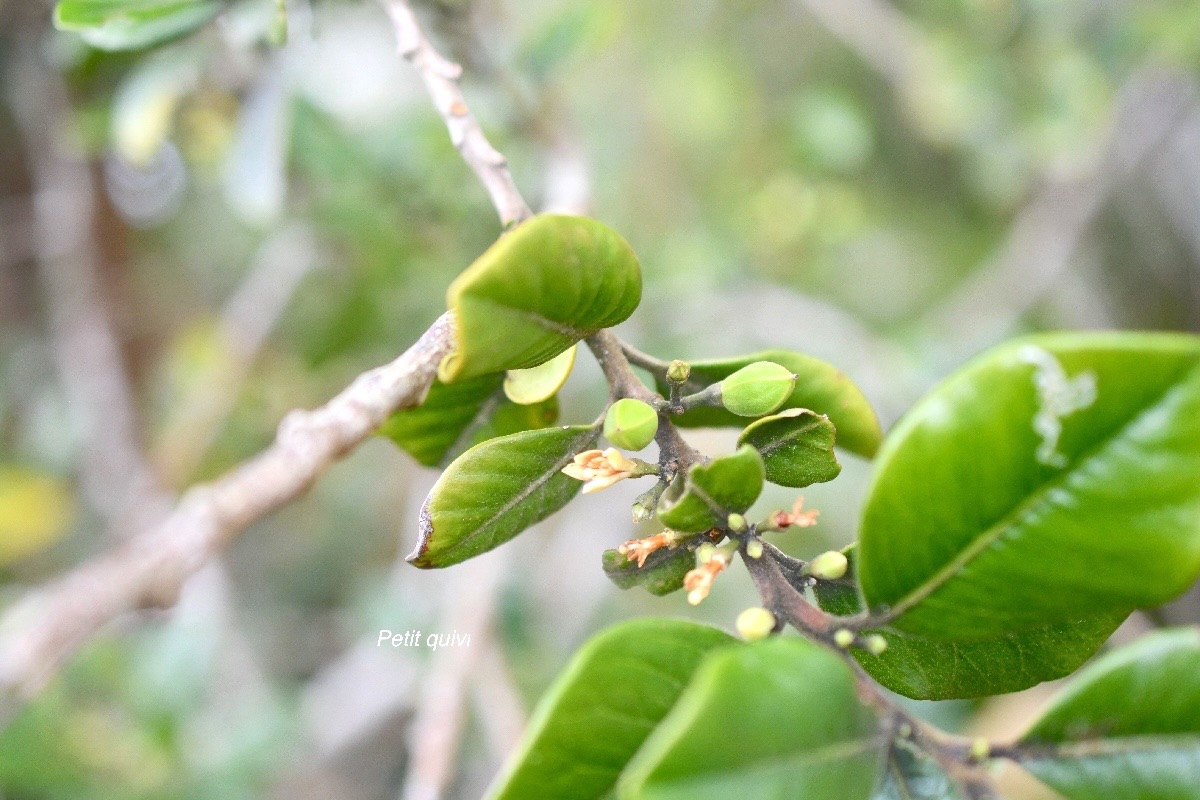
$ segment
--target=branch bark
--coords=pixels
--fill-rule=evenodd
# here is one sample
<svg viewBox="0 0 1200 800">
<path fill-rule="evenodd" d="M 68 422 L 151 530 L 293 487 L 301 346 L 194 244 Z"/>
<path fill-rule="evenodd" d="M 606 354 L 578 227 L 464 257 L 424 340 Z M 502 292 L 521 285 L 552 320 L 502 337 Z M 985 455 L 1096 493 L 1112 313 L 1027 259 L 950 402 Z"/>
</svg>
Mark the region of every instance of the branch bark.
<svg viewBox="0 0 1200 800">
<path fill-rule="evenodd" d="M 37 691 L 76 647 L 109 622 L 132 610 L 173 605 L 183 582 L 246 526 L 302 495 L 332 464 L 363 442 L 394 410 L 419 404 L 434 379 L 439 361 L 451 348 L 453 320 L 447 312 L 399 359 L 363 374 L 327 404 L 313 411 L 293 411 L 282 420 L 274 443 L 262 453 L 217 480 L 191 489 L 163 523 L 24 598 L 0 619 L 0 694 L 27 698 Z"/>
<path fill-rule="evenodd" d="M 380 0 L 394 26 L 400 55 L 412 64 L 419 74 L 435 107 L 445 123 L 453 144 L 484 186 L 499 214 L 503 226 L 507 228 L 532 216 L 532 212 L 519 191 L 511 174 L 506 158 L 491 145 L 466 102 L 459 85 L 462 69 L 460 65 L 442 56 L 432 45 L 422 31 L 412 10 L 404 0 Z"/>
</svg>

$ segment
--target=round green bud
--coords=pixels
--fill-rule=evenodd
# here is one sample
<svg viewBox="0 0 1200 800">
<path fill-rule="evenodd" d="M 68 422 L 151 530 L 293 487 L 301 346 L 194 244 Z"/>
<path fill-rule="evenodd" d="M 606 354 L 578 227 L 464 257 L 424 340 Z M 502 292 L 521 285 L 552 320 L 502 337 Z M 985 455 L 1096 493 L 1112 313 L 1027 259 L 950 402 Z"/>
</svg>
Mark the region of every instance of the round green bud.
<svg viewBox="0 0 1200 800">
<path fill-rule="evenodd" d="M 866 637 L 863 641 L 863 647 L 871 654 L 877 656 L 881 655 L 887 649 L 888 645 L 887 640 L 881 635 L 877 634 L 873 634 Z"/>
<path fill-rule="evenodd" d="M 769 610 L 759 607 L 746 608 L 736 619 L 736 628 L 741 636 L 748 641 L 757 641 L 768 637 L 774 629 L 776 624 L 775 616 Z"/>
<path fill-rule="evenodd" d="M 747 523 L 745 519 L 741 514 L 735 513 L 730 513 L 727 518 L 727 525 L 731 531 L 740 532 L 747 530 Z"/>
<path fill-rule="evenodd" d="M 836 631 L 833 635 L 833 642 L 840 648 L 847 649 L 854 643 L 855 637 L 854 633 L 848 629 L 843 628 Z"/>
<path fill-rule="evenodd" d="M 676 384 L 682 384 L 686 382 L 690 376 L 690 365 L 684 361 L 676 359 L 671 362 L 666 372 L 666 378 L 668 382 Z"/>
<path fill-rule="evenodd" d="M 695 554 L 697 565 L 702 565 L 707 563 L 716 553 L 716 546 L 710 542 L 705 542 L 698 547 Z"/>
<path fill-rule="evenodd" d="M 984 738 L 977 738 L 972 741 L 970 749 L 970 755 L 972 759 L 978 762 L 986 760 L 991 754 L 991 746 L 989 741 Z"/>
<path fill-rule="evenodd" d="M 807 566 L 805 570 L 807 574 L 820 580 L 836 580 L 842 578 L 848 570 L 848 560 L 844 553 L 837 551 L 828 551 L 815 557 Z"/>
<path fill-rule="evenodd" d="M 655 437 L 658 427 L 658 414 L 648 403 L 630 398 L 624 398 L 613 403 L 608 410 L 603 427 L 604 436 L 614 445 L 624 449 L 636 451 L 645 448 Z"/>
<path fill-rule="evenodd" d="M 751 540 L 746 545 L 746 555 L 753 559 L 758 559 L 762 557 L 764 550 L 763 542 L 756 540 Z"/>
<path fill-rule="evenodd" d="M 746 366 L 724 379 L 721 384 L 721 402 L 727 410 L 739 416 L 758 417 L 770 414 L 780 408 L 791 395 L 797 376 L 781 365 L 762 360 Z"/>
</svg>

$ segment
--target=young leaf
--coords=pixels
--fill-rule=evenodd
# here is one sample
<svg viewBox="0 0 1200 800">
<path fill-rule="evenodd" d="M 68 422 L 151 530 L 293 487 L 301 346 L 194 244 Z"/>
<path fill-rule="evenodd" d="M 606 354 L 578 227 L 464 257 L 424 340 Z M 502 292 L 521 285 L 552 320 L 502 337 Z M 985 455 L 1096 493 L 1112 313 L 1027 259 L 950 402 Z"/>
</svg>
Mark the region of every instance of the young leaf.
<svg viewBox="0 0 1200 800">
<path fill-rule="evenodd" d="M 814 644 L 799 639 L 780 637 L 712 653 L 697 671 L 689 687 L 632 760 L 618 783 L 617 797 L 626 800 L 722 800 L 729 798 L 804 798 L 808 800 L 867 800 L 879 772 L 885 743 L 875 717 L 856 697 L 853 675 L 838 656 Z"/>
<path fill-rule="evenodd" d="M 764 461 L 766 480 L 779 485 L 801 489 L 814 483 L 832 481 L 842 470 L 834 454 L 835 430 L 828 417 L 805 409 L 792 408 L 754 422 L 743 431 L 738 441 L 739 445 L 748 444 L 757 449 Z"/>
<path fill-rule="evenodd" d="M 883 635 L 889 646 L 879 657 L 858 650 L 854 653 L 865 671 L 885 687 L 909 698 L 934 700 L 981 697 L 1017 691 L 1071 674 L 1098 650 L 1128 614 L 1123 611 L 967 641 L 954 641 L 896 630 L 890 627 L 869 632 Z M 814 590 L 821 609 L 840 616 L 850 616 L 863 610 L 855 577 L 856 547 L 845 549 L 851 566 L 842 580 L 818 583 Z"/>
<path fill-rule="evenodd" d="M 869 403 L 858 388 L 840 371 L 826 362 L 810 356 L 784 350 L 772 350 L 748 355 L 718 360 L 690 362 L 691 371 L 687 386 L 689 391 L 695 391 L 720 381 L 752 363 L 766 361 L 781 365 L 797 375 L 796 382 L 790 397 L 783 403 L 783 408 L 803 408 L 827 415 L 836 427 L 838 446 L 864 457 L 874 456 L 882 438 L 879 421 Z M 723 427 L 744 425 L 746 420 L 720 407 L 697 407 L 673 420 L 682 427 Z M 670 388 L 659 378 L 658 390 L 666 396 Z"/>
<path fill-rule="evenodd" d="M 54 24 L 60 30 L 76 32 L 89 44 L 99 49 L 111 51 L 141 49 L 190 33 L 210 21 L 221 9 L 221 4 L 212 0 L 63 0 L 55 7 Z"/>
<path fill-rule="evenodd" d="M 729 513 L 744 513 L 757 499 L 762 490 L 764 478 L 763 460 L 752 446 L 744 445 L 732 454 L 716 458 L 707 464 L 693 465 L 684 480 L 677 481 L 663 497 L 658 508 L 658 517 L 663 524 L 676 531 L 691 533 L 704 531 L 724 524 Z"/>
<path fill-rule="evenodd" d="M 1200 367 L 1200 339 L 1186 335 L 1107 333 L 1047 335 L 1029 338 L 988 353 L 926 396 L 892 432 L 878 459 L 865 510 L 859 547 L 861 588 L 870 610 L 889 610 L 895 629 L 945 640 L 973 641 L 1122 612 L 1166 601 L 1189 587 L 1200 573 Z"/>
<path fill-rule="evenodd" d="M 639 262 L 621 235 L 594 219 L 544 214 L 529 220 L 503 236 L 449 286 L 447 304 L 455 313 L 456 349 L 438 372 L 449 383 L 485 373 L 532 367 L 551 359 L 585 337 L 626 320 L 640 302 L 642 283 Z"/>
<path fill-rule="evenodd" d="M 713 628 L 679 620 L 645 619 L 619 624 L 597 635 L 581 649 L 538 704 L 520 746 L 486 795 L 491 800 L 524 800 L 541 797 L 559 800 L 589 800 L 609 796 L 623 768 L 679 697 L 702 658 L 715 649 L 738 644 L 732 636 Z"/>
<path fill-rule="evenodd" d="M 654 595 L 663 596 L 682 588 L 685 575 L 695 566 L 694 550 L 681 545 L 672 548 L 659 550 L 649 555 L 644 565 L 639 568 L 636 559 L 631 559 L 616 550 L 605 550 L 602 557 L 603 568 L 609 579 L 621 589 L 641 586 Z"/>
<path fill-rule="evenodd" d="M 529 405 L 542 402 L 556 394 L 570 376 L 577 355 L 577 346 L 572 346 L 557 356 L 537 366 L 518 370 L 511 370 L 506 374 L 503 387 L 506 397 L 513 402 L 522 405 Z"/>
<path fill-rule="evenodd" d="M 577 453 L 590 448 L 599 436 L 598 429 L 588 426 L 568 426 L 525 432 L 493 439 L 472 447 L 450 465 L 435 484 L 421 510 L 419 544 L 408 560 L 421 568 L 439 568 L 458 563 L 499 546 L 566 505 L 583 485 L 560 471 Z"/>
<path fill-rule="evenodd" d="M 453 384 L 435 381 L 421 405 L 395 412 L 383 423 L 378 432 L 392 440 L 425 467 L 438 465 L 500 387 L 504 377 L 496 373 Z"/>
<path fill-rule="evenodd" d="M 1197 800 L 1200 796 L 1200 651 L 1200 629 L 1186 628 L 1156 632 L 1125 648 L 1106 655 L 1081 672 L 1021 740 L 1022 765 L 1069 800 Z"/>
</svg>

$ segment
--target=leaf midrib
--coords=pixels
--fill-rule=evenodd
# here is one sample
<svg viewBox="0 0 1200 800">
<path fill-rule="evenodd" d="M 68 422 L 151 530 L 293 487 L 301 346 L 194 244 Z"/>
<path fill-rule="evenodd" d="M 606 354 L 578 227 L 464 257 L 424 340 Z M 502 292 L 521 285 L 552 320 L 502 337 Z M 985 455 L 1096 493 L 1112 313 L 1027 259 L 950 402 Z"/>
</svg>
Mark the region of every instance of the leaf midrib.
<svg viewBox="0 0 1200 800">
<path fill-rule="evenodd" d="M 1145 417 L 1157 409 L 1173 393 L 1189 380 L 1200 368 L 1200 362 L 1196 362 L 1179 374 L 1161 393 L 1108 436 L 1097 442 L 1068 468 L 1039 486 L 998 521 L 986 529 L 955 557 L 895 603 L 888 606 L 885 619 L 891 622 L 929 597 L 1022 519 L 1026 517 L 1054 491 L 1059 488 Z"/>
<path fill-rule="evenodd" d="M 1200 731 L 1171 734 L 1136 734 L 1110 738 L 1052 743 L 1031 742 L 1025 745 L 1030 752 L 1020 760 L 1027 762 L 1085 758 L 1116 757 L 1169 750 L 1190 749 L 1200 750 Z"/>
</svg>

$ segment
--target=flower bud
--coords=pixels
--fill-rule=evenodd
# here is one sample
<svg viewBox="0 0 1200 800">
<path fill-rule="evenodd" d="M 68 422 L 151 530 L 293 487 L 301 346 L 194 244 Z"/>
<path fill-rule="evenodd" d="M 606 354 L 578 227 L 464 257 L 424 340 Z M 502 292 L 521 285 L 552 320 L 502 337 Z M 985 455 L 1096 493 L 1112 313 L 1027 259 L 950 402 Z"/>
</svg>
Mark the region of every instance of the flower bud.
<svg viewBox="0 0 1200 800">
<path fill-rule="evenodd" d="M 666 378 L 669 383 L 676 384 L 682 384 L 686 382 L 690 376 L 690 365 L 684 361 L 676 359 L 671 362 L 666 371 Z"/>
<path fill-rule="evenodd" d="M 774 616 L 769 610 L 759 607 L 746 608 L 736 619 L 736 629 L 743 638 L 748 641 L 757 641 L 768 637 L 775 628 L 776 620 Z"/>
<path fill-rule="evenodd" d="M 844 553 L 837 551 L 828 551 L 817 556 L 806 566 L 805 571 L 809 576 L 822 580 L 836 580 L 841 578 L 846 574 L 848 567 L 848 560 Z"/>
<path fill-rule="evenodd" d="M 739 416 L 756 417 L 767 415 L 779 409 L 790 396 L 795 385 L 796 376 L 784 367 L 773 362 L 761 361 L 746 366 L 724 379 L 720 385 L 722 403 L 727 410 Z"/>
<path fill-rule="evenodd" d="M 727 518 L 727 525 L 730 530 L 737 532 L 744 532 L 747 528 L 747 523 L 745 519 L 741 514 L 735 513 L 730 513 Z"/>
<path fill-rule="evenodd" d="M 888 646 L 887 640 L 881 635 L 875 633 L 864 638 L 862 646 L 870 653 L 875 656 L 878 656 L 885 652 Z"/>
<path fill-rule="evenodd" d="M 708 562 L 716 552 L 716 546 L 710 542 L 705 542 L 696 549 L 696 564 L 702 565 Z"/>
<path fill-rule="evenodd" d="M 978 738 L 972 741 L 970 748 L 970 756 L 974 761 L 981 762 L 987 759 L 991 754 L 991 746 L 989 741 L 985 738 Z"/>
<path fill-rule="evenodd" d="M 752 559 L 758 559 L 762 557 L 764 551 L 764 547 L 762 542 L 755 539 L 746 543 L 746 555 Z"/>
<path fill-rule="evenodd" d="M 658 416 L 656 411 L 647 403 L 631 398 L 625 398 L 617 401 L 610 406 L 606 415 L 603 428 L 604 436 L 613 444 L 624 449 L 636 451 L 645 448 L 654 438 L 658 428 Z"/>
<path fill-rule="evenodd" d="M 855 637 L 854 633 L 848 629 L 843 628 L 836 631 L 833 635 L 833 642 L 840 648 L 847 649 L 854 643 Z"/>
</svg>

